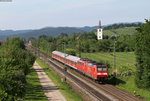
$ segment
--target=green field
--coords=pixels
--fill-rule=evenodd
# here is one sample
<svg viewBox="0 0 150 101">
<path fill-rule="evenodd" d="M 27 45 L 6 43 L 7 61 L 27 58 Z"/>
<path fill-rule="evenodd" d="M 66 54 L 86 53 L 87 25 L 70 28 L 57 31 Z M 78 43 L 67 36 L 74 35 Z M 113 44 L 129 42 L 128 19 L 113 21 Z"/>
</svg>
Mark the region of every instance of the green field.
<svg viewBox="0 0 150 101">
<path fill-rule="evenodd" d="M 60 91 L 64 96 L 67 100 L 68 101 L 83 101 L 81 97 L 71 89 L 71 86 L 65 82 L 62 82 L 61 78 L 56 74 L 58 73 L 56 73 L 51 69 L 48 67 L 48 65 L 41 60 L 39 59 L 36 60 L 38 63 L 44 70 L 49 77 L 55 84 L 59 89 Z"/>
<path fill-rule="evenodd" d="M 45 95 L 44 94 L 43 88 L 42 87 L 39 81 L 37 74 L 33 68 L 32 67 L 31 72 L 27 75 L 27 79 L 26 94 L 24 100 L 27 101 L 47 101 L 47 99 Z"/>
<path fill-rule="evenodd" d="M 122 72 L 127 70 L 128 69 L 133 70 L 131 71 L 135 71 L 135 65 L 136 61 L 135 58 L 135 54 L 132 52 L 116 52 L 116 67 L 118 71 L 118 72 Z M 109 63 L 111 68 L 112 69 L 110 70 L 115 69 L 114 66 L 114 56 L 112 52 L 107 52 L 109 53 L 104 52 L 101 52 L 97 53 L 82 53 L 81 55 L 82 57 L 91 59 L 98 62 L 102 62 L 101 61 L 105 63 Z"/>
<path fill-rule="evenodd" d="M 125 72 L 129 70 L 129 68 L 130 70 L 131 68 L 134 73 L 136 70 L 136 68 L 134 64 L 136 63 L 136 60 L 134 52 L 116 52 L 116 67 L 119 73 L 120 72 Z M 141 95 L 140 96 L 145 98 L 148 101 L 150 101 L 150 91 L 142 89 L 137 88 L 135 82 L 134 83 L 135 75 L 131 75 L 133 76 L 119 77 L 121 76 L 116 77 L 124 83 L 118 83 L 117 87 L 128 91 L 132 93 L 134 92 L 135 89 L 137 95 Z M 111 68 L 109 69 L 112 70 L 114 69 L 113 64 L 113 53 L 105 53 L 102 52 L 98 53 L 81 53 L 82 57 L 91 59 L 98 62 L 102 61 L 110 64 Z"/>
<path fill-rule="evenodd" d="M 137 34 L 136 27 L 123 27 L 125 28 L 121 28 L 109 30 L 105 30 L 103 31 L 104 35 L 112 36 L 117 35 L 134 35 L 136 32 Z"/>
</svg>

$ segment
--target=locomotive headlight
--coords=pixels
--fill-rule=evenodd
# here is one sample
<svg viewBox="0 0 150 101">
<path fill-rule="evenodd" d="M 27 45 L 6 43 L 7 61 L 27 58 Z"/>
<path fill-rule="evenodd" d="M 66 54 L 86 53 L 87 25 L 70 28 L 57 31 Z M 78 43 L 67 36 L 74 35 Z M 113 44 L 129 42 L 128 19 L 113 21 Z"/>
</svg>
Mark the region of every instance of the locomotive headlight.
<svg viewBox="0 0 150 101">
<path fill-rule="evenodd" d="M 107 73 L 97 73 L 97 75 L 107 75 Z"/>
<path fill-rule="evenodd" d="M 103 75 L 107 75 L 107 73 L 103 73 Z"/>
<path fill-rule="evenodd" d="M 101 75 L 103 73 L 97 73 L 97 75 Z"/>
</svg>

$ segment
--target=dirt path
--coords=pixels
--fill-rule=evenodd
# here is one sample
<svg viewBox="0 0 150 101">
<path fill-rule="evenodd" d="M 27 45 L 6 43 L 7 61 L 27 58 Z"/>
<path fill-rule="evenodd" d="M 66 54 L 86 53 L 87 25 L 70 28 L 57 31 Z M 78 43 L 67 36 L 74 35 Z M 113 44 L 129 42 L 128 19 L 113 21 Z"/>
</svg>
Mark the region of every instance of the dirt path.
<svg viewBox="0 0 150 101">
<path fill-rule="evenodd" d="M 38 75 L 38 77 L 43 88 L 46 96 L 47 96 L 48 100 L 49 101 L 66 101 L 66 100 L 62 94 L 60 93 L 58 89 L 54 84 L 49 78 L 43 70 L 39 65 L 39 64 L 35 62 L 34 65 L 35 66 L 33 66 L 36 71 Z"/>
</svg>

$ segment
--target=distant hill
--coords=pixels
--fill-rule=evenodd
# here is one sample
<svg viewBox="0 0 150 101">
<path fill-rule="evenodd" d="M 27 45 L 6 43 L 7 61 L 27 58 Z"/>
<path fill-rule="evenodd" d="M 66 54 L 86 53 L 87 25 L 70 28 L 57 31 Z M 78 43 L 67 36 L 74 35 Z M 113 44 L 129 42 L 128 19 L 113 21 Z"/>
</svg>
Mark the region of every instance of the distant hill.
<svg viewBox="0 0 150 101">
<path fill-rule="evenodd" d="M 79 33 L 86 32 L 84 30 L 73 27 L 59 27 L 55 28 L 51 27 L 46 27 L 48 28 L 43 28 L 38 30 L 30 31 L 32 32 L 23 33 L 15 35 L 16 36 L 25 37 L 23 38 L 28 38 L 32 37 L 36 38 L 42 35 L 53 36 L 57 36 L 61 34 L 62 33 L 70 34 L 75 33 Z"/>
<path fill-rule="evenodd" d="M 13 30 L 0 30 L 0 35 L 12 35 L 20 33 L 24 33 L 32 31 L 33 30 L 15 30 L 17 31 Z"/>
<path fill-rule="evenodd" d="M 8 37 L 17 37 L 28 38 L 32 37 L 36 38 L 42 35 L 53 36 L 57 36 L 61 34 L 62 33 L 70 34 L 75 33 L 79 33 L 86 32 L 86 31 L 79 28 L 73 27 L 48 27 L 44 28 L 35 30 L 20 30 L 16 31 L 10 30 L 0 30 L 0 40 L 3 40 L 7 38 Z"/>
<path fill-rule="evenodd" d="M 90 27 L 88 26 L 84 26 L 86 27 L 48 27 L 40 29 L 32 30 L 15 30 L 17 31 L 11 30 L 0 30 L 0 40 L 3 40 L 7 38 L 8 37 L 16 37 L 16 36 L 24 38 L 28 38 L 32 37 L 36 38 L 42 35 L 53 36 L 57 36 L 61 34 L 62 33 L 70 34 L 75 33 L 90 32 L 94 30 L 97 31 L 95 30 L 99 27 L 98 26 L 94 26 Z M 107 25 L 103 26 L 105 36 L 106 35 L 113 35 L 117 33 L 118 34 L 132 34 L 136 33 L 136 32 L 135 28 L 140 26 L 143 23 L 136 22 L 134 23 L 120 23 Z"/>
<path fill-rule="evenodd" d="M 6 39 L 6 38 L 14 35 L 14 36 L 18 34 L 19 33 L 26 33 L 31 31 L 33 30 L 15 30 L 17 31 L 13 30 L 0 30 L 0 40 Z"/>
<path fill-rule="evenodd" d="M 83 27 L 77 28 L 86 32 L 91 32 L 96 29 L 98 28 L 98 26 L 88 27 L 90 26 L 87 26 Z"/>
</svg>

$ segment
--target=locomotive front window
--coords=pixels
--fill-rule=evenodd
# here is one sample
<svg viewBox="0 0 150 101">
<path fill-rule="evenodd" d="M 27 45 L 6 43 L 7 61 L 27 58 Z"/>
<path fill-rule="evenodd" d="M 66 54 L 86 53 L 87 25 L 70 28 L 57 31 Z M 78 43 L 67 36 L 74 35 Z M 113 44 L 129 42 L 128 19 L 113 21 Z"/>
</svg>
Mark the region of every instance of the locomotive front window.
<svg viewBox="0 0 150 101">
<path fill-rule="evenodd" d="M 107 71 L 107 68 L 105 67 L 97 67 L 97 71 Z"/>
</svg>

